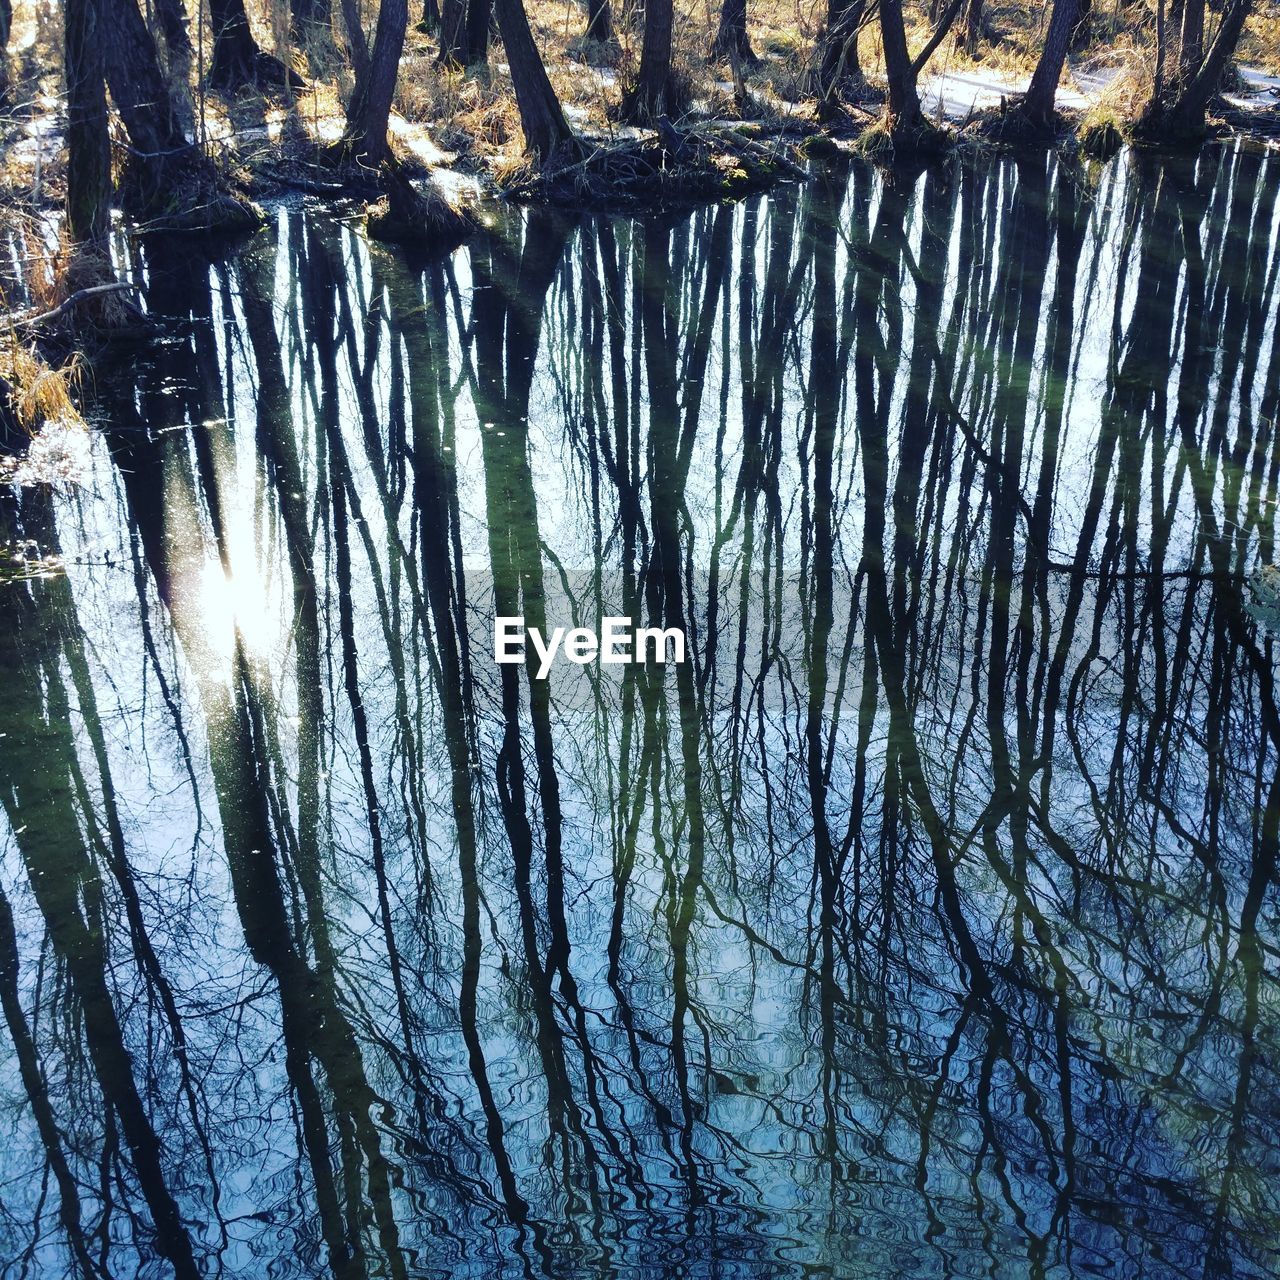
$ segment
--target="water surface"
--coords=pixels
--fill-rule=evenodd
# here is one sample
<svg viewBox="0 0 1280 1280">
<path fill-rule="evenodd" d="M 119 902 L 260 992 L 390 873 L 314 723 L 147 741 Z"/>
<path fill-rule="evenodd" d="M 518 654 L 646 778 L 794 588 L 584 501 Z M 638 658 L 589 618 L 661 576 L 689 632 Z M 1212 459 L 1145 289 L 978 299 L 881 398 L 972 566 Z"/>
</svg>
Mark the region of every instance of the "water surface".
<svg viewBox="0 0 1280 1280">
<path fill-rule="evenodd" d="M 634 222 L 512 214 L 449 259 L 419 264 L 367 244 L 350 226 L 294 207 L 235 255 L 160 242 L 120 249 L 168 338 L 124 367 L 99 371 L 82 485 L 5 492 L 3 531 L 28 557 L 0 588 L 0 987 L 3 1015 L 0 1273 L 7 1277 L 1264 1277 L 1280 1267 L 1277 861 L 1280 729 L 1275 683 L 1280 158 L 1225 147 L 1188 161 L 1124 157 L 1100 171 L 981 157 L 894 187 L 860 167 L 741 204 Z M 690 633 L 685 666 L 556 666 L 546 683 L 492 660 L 495 613 L 554 627 L 621 615 Z"/>
</svg>

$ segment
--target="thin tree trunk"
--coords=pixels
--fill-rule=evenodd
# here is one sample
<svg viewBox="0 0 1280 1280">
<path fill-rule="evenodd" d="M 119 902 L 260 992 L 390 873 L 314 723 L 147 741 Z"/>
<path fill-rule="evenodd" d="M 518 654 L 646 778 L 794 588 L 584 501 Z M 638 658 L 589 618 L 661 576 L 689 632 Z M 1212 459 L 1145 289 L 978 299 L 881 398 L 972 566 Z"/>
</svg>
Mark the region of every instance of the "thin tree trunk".
<svg viewBox="0 0 1280 1280">
<path fill-rule="evenodd" d="M 329 45 L 331 36 L 331 13 L 328 0 L 290 0 L 290 33 L 293 40 L 303 50 Z"/>
<path fill-rule="evenodd" d="M 573 144 L 574 138 L 546 72 L 532 33 L 522 0 L 495 0 L 495 10 L 517 100 L 527 151 L 544 164 L 560 149 Z"/>
<path fill-rule="evenodd" d="M 957 35 L 957 46 L 962 46 L 969 57 L 975 57 L 980 43 L 983 21 L 983 0 L 968 0 L 964 23 Z"/>
<path fill-rule="evenodd" d="M 0 0 L 0 103 L 7 99 L 9 91 L 9 72 L 8 47 L 12 26 L 12 0 Z"/>
<path fill-rule="evenodd" d="M 67 133 L 68 161 L 66 187 L 67 226 L 71 241 L 82 244 L 98 244 L 106 240 L 109 229 L 111 184 L 110 153 L 102 39 L 98 26 L 98 0 L 64 0 L 64 53 L 67 94 Z"/>
<path fill-rule="evenodd" d="M 1184 0 L 1181 17 L 1179 41 L 1179 85 L 1186 85 L 1194 75 L 1204 56 L 1203 44 L 1205 19 L 1204 0 Z"/>
<path fill-rule="evenodd" d="M 1053 7 L 1043 49 L 1021 107 L 1029 120 L 1038 125 L 1047 124 L 1053 116 L 1056 94 L 1079 15 L 1080 0 L 1053 0 Z"/>
<path fill-rule="evenodd" d="M 1222 17 L 1212 44 L 1193 73 L 1181 81 L 1180 88 L 1170 101 L 1166 100 L 1162 81 L 1158 81 L 1152 97 L 1138 124 L 1139 133 L 1149 138 L 1160 139 L 1194 138 L 1203 133 L 1208 102 L 1219 89 L 1228 65 L 1234 56 L 1252 5 L 1252 0 L 1231 0 Z"/>
<path fill-rule="evenodd" d="M 448 66 L 462 68 L 486 61 L 488 53 L 488 39 L 491 11 L 490 0 L 444 0 L 441 21 L 440 62 Z"/>
<path fill-rule="evenodd" d="M 828 0 L 826 19 L 819 46 L 819 59 L 815 87 L 820 98 L 827 98 L 839 85 L 846 85 L 856 90 L 865 86 L 865 76 L 861 66 L 858 48 L 858 36 L 867 8 L 867 0 Z"/>
<path fill-rule="evenodd" d="M 747 0 L 722 0 L 719 24 L 712 48 L 713 55 L 751 63 L 757 61 L 748 36 L 747 27 Z"/>
<path fill-rule="evenodd" d="M 156 25 L 164 41 L 169 58 L 188 65 L 193 52 L 186 13 L 181 0 L 153 0 L 152 9 Z"/>
<path fill-rule="evenodd" d="M 1077 22 L 1072 34 L 1072 49 L 1077 48 L 1084 44 L 1088 33 L 1089 23 L 1093 10 L 1094 0 L 1079 0 L 1079 8 Z"/>
<path fill-rule="evenodd" d="M 880 17 L 888 93 L 888 127 L 892 134 L 915 131 L 924 124 L 917 88 L 916 77 L 906 40 L 902 9 L 902 0 L 880 0 Z"/>
<path fill-rule="evenodd" d="M 388 122 L 408 20 L 407 0 L 382 0 L 375 35 L 374 45 L 366 73 L 358 78 L 347 113 L 347 125 L 344 143 L 352 159 L 371 168 L 379 168 L 391 159 L 388 138 Z"/>
<path fill-rule="evenodd" d="M 367 75 L 370 61 L 369 49 L 361 21 L 357 0 L 340 0 L 340 9 L 347 38 L 348 52 L 357 81 Z"/>
<path fill-rule="evenodd" d="M 440 29 L 442 17 L 439 0 L 423 0 L 421 18 L 419 22 L 419 30 L 431 33 L 437 33 Z"/>
<path fill-rule="evenodd" d="M 644 14 L 643 47 L 636 82 L 625 103 L 625 115 L 633 121 L 644 124 L 666 114 L 671 64 L 673 21 L 673 0 L 646 0 Z"/>
<path fill-rule="evenodd" d="M 588 16 L 586 35 L 588 39 L 606 42 L 613 38 L 614 32 L 610 0 L 587 0 Z"/>
</svg>

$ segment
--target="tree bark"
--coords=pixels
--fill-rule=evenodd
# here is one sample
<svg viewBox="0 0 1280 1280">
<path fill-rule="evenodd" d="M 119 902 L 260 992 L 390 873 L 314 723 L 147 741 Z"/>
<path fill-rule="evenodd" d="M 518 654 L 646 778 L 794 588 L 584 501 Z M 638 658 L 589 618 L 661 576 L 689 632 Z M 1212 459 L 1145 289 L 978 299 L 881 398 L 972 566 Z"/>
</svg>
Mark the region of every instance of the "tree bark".
<svg viewBox="0 0 1280 1280">
<path fill-rule="evenodd" d="M 422 15 L 419 22 L 419 30 L 424 32 L 435 33 L 440 30 L 442 17 L 439 0 L 423 0 L 422 7 Z"/>
<path fill-rule="evenodd" d="M 1038 125 L 1047 125 L 1053 116 L 1056 94 L 1072 39 L 1079 17 L 1079 0 L 1053 0 L 1053 7 L 1043 49 L 1022 104 L 1022 111 L 1031 122 Z"/>
<path fill-rule="evenodd" d="M 98 0 L 64 0 L 64 60 L 67 91 L 67 132 L 68 160 L 66 190 L 67 227 L 71 240 L 79 244 L 99 244 L 106 240 L 109 230 L 111 181 L 107 107 L 101 32 L 98 28 Z"/>
<path fill-rule="evenodd" d="M 491 6 L 491 0 L 444 0 L 441 22 L 441 35 L 439 61 L 446 66 L 463 68 L 487 61 Z"/>
<path fill-rule="evenodd" d="M 1159 82 L 1138 124 L 1138 132 L 1143 136 L 1158 140 L 1190 139 L 1204 133 L 1207 104 L 1219 88 L 1228 65 L 1235 53 L 1252 6 L 1252 0 L 1231 0 L 1224 11 L 1213 42 L 1192 74 L 1181 80 L 1180 87 L 1169 102 Z"/>
<path fill-rule="evenodd" d="M 588 16 L 586 35 L 588 39 L 604 42 L 612 40 L 614 33 L 610 0 L 587 0 Z"/>
<path fill-rule="evenodd" d="M 962 46 L 970 58 L 975 57 L 980 43 L 983 20 L 983 0 L 968 0 L 964 23 L 957 35 L 957 45 Z"/>
<path fill-rule="evenodd" d="M 152 8 L 156 25 L 164 41 L 166 50 L 171 61 L 175 60 L 186 66 L 194 53 L 190 36 L 186 14 L 181 0 L 154 0 Z"/>
<path fill-rule="evenodd" d="M 672 48 L 673 14 L 672 0 L 646 0 L 644 13 L 643 46 L 636 82 L 624 103 L 625 116 L 634 122 L 647 123 L 667 114 Z"/>
<path fill-rule="evenodd" d="M 495 0 L 495 10 L 517 100 L 527 151 L 542 163 L 548 162 L 557 151 L 573 145 L 574 138 L 546 72 L 529 24 L 522 0 Z"/>
<path fill-rule="evenodd" d="M 366 73 L 358 78 L 348 110 L 344 144 L 353 160 L 376 170 L 391 159 L 388 139 L 388 122 L 408 20 L 407 0 L 383 0 L 380 7 L 373 48 Z"/>
<path fill-rule="evenodd" d="M 748 36 L 747 27 L 747 0 L 722 0 L 721 12 L 716 36 L 712 48 L 713 55 L 749 63 L 757 61 Z"/>
<path fill-rule="evenodd" d="M 12 0 L 0 0 L 0 102 L 5 102 L 9 93 L 9 70 L 8 47 L 12 26 Z"/>
<path fill-rule="evenodd" d="M 331 36 L 331 13 L 328 0 L 290 0 L 290 34 L 294 42 L 304 50 L 318 46 L 328 46 Z"/>
<path fill-rule="evenodd" d="M 887 122 L 890 133 L 895 135 L 919 129 L 924 123 L 917 90 L 916 77 L 906 40 L 902 9 L 902 0 L 880 0 L 880 17 L 888 93 L 888 113 Z"/>
<path fill-rule="evenodd" d="M 1072 34 L 1071 48 L 1075 49 L 1085 43 L 1088 32 L 1089 23 L 1093 10 L 1093 0 L 1079 0 L 1079 9 L 1077 22 Z"/>
<path fill-rule="evenodd" d="M 243 0 L 209 0 L 210 21 L 213 32 L 213 43 L 209 74 L 209 85 L 223 92 L 235 93 L 250 85 L 284 86 L 290 75 L 279 60 L 263 52 L 253 38 Z"/>
<path fill-rule="evenodd" d="M 1204 56 L 1203 46 L 1205 17 L 1203 0 L 1184 0 L 1181 16 L 1179 36 L 1179 85 L 1186 85 L 1194 75 Z"/>
<path fill-rule="evenodd" d="M 357 81 L 368 74 L 370 56 L 367 42 L 361 22 L 357 0 L 340 0 L 340 9 L 347 38 L 348 52 Z"/>
<path fill-rule="evenodd" d="M 820 98 L 826 98 L 841 85 L 847 85 L 855 89 L 865 87 L 865 75 L 861 66 L 858 48 L 858 36 L 867 8 L 868 0 L 828 0 L 826 19 L 819 47 L 819 58 L 815 87 Z"/>
<path fill-rule="evenodd" d="M 195 152 L 195 147 L 184 136 L 175 104 L 160 68 L 155 43 L 145 25 L 136 0 L 98 0 L 106 60 L 105 75 L 112 99 L 123 121 L 135 158 L 156 168 L 166 161 Z"/>
</svg>

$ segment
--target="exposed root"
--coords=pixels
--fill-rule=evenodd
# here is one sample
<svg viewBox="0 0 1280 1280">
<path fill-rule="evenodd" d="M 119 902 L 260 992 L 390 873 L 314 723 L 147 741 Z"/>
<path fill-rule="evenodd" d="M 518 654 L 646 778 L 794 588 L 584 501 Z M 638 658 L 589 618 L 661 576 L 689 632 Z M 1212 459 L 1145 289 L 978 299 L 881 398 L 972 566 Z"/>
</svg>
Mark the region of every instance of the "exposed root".
<svg viewBox="0 0 1280 1280">
<path fill-rule="evenodd" d="M 1119 125 L 1109 117 L 1096 120 L 1086 120 L 1079 130 L 1079 145 L 1082 153 L 1096 160 L 1107 161 L 1114 157 L 1125 146 L 1125 137 Z"/>
<path fill-rule="evenodd" d="M 237 234 L 258 229 L 264 221 L 262 212 L 253 203 L 237 194 L 211 161 L 196 148 L 192 147 L 174 155 L 141 159 L 132 156 L 126 161 L 119 186 L 120 205 L 150 232 Z"/>
<path fill-rule="evenodd" d="M 794 159 L 795 149 L 778 138 L 771 145 L 749 136 L 746 127 L 704 127 L 680 131 L 665 120 L 656 135 L 617 144 L 599 146 L 584 157 L 536 168 L 526 165 L 498 178 L 508 196 L 526 203 L 543 203 L 570 208 L 620 211 L 662 207 L 680 207 L 711 200 L 739 197 L 790 180 L 803 180 L 808 174 Z"/>
<path fill-rule="evenodd" d="M 1033 119 L 1024 109 L 1020 99 L 1011 103 L 977 113 L 970 120 L 963 131 L 966 135 L 999 145 L 1011 147 L 1051 146 L 1070 137 L 1073 132 L 1071 121 L 1057 111 L 1044 121 Z"/>
<path fill-rule="evenodd" d="M 369 237 L 380 241 L 440 251 L 451 249 L 460 243 L 475 229 L 476 223 L 469 213 L 454 206 L 433 185 L 417 188 L 403 171 L 395 170 L 387 177 L 387 195 L 367 209 L 366 228 Z"/>
<path fill-rule="evenodd" d="M 855 148 L 864 157 L 880 167 L 909 166 L 941 156 L 950 148 L 954 140 L 952 133 L 933 124 L 922 116 L 911 122 L 894 122 L 883 117 L 860 135 Z"/>
</svg>

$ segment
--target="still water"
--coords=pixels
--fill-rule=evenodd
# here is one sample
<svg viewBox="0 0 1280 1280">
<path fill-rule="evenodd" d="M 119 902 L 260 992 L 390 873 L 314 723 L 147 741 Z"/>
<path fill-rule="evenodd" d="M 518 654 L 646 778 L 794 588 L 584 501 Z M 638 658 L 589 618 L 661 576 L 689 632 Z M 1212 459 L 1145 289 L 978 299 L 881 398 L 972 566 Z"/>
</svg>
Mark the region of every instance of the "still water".
<svg viewBox="0 0 1280 1280">
<path fill-rule="evenodd" d="M 0 587 L 0 1036 L 0 1273 L 5 1277 L 1266 1277 L 1280 1266 L 1277 590 L 1273 573 L 1280 460 L 1280 157 L 1224 147 L 1187 161 L 1124 156 L 1103 170 L 981 157 L 893 186 L 860 167 L 737 205 L 638 221 L 495 214 L 493 231 L 445 260 L 417 262 L 370 245 L 349 225 L 295 208 L 227 257 L 170 242 L 120 249 L 167 338 L 121 368 L 97 370 L 80 483 L 5 491 L 3 536 L 26 554 Z M 546 682 L 492 659 L 495 614 L 550 628 L 618 616 L 688 631 L 689 663 L 554 667 Z"/>
</svg>

